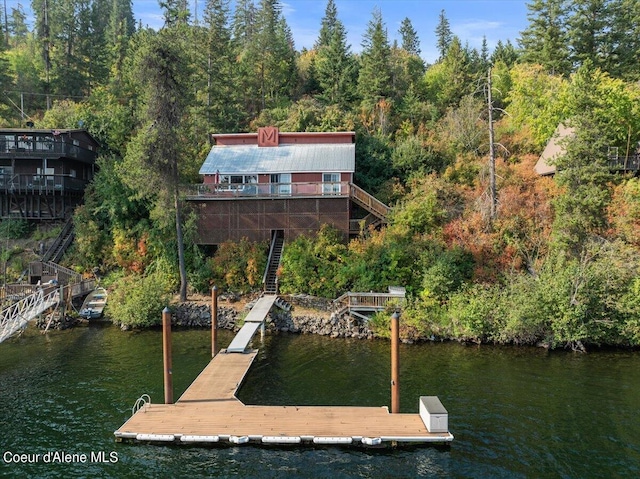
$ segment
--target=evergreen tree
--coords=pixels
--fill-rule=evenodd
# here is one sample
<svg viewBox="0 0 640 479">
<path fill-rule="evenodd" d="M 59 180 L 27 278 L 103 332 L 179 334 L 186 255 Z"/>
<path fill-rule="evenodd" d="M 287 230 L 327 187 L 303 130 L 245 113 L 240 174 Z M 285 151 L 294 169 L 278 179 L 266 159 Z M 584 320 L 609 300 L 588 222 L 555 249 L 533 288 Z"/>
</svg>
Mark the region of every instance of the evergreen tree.
<svg viewBox="0 0 640 479">
<path fill-rule="evenodd" d="M 527 4 L 529 25 L 521 34 L 519 41 L 520 45 L 523 49 L 523 61 L 540 64 L 552 74 L 568 75 L 571 70 L 567 45 L 568 39 L 566 27 L 567 15 L 567 0 L 534 0 Z"/>
<path fill-rule="evenodd" d="M 254 72 L 258 81 L 258 89 L 260 97 L 261 109 L 273 106 L 280 100 L 288 99 L 297 83 L 297 78 L 295 66 L 295 55 L 291 32 L 281 12 L 282 7 L 279 0 L 261 0 L 258 14 L 257 31 L 249 47 L 250 51 L 248 57 L 254 64 Z"/>
<path fill-rule="evenodd" d="M 619 21 L 624 23 L 629 33 L 625 36 L 625 46 L 621 52 L 621 62 L 623 66 L 621 73 L 625 76 L 632 80 L 636 80 L 640 79 L 640 71 L 637 69 L 640 64 L 640 2 L 633 0 L 622 0 L 620 10 L 623 14 L 619 17 Z"/>
<path fill-rule="evenodd" d="M 28 32 L 28 28 L 26 22 L 27 18 L 22 5 L 18 4 L 17 8 L 12 8 L 11 13 L 7 21 L 5 30 L 7 35 L 7 44 L 11 44 L 14 46 L 26 42 Z"/>
<path fill-rule="evenodd" d="M 414 55 L 419 56 L 421 52 L 419 39 L 416 30 L 414 29 L 410 19 L 406 16 L 402 21 L 399 31 L 402 39 L 402 48 L 410 54 Z"/>
<path fill-rule="evenodd" d="M 357 65 L 350 51 L 350 47 L 346 42 L 346 31 L 343 24 L 337 17 L 337 10 L 332 12 L 333 18 L 331 22 L 323 20 L 320 37 L 317 42 L 318 50 L 314 65 L 317 79 L 321 90 L 320 99 L 329 104 L 337 104 L 345 108 L 355 95 L 355 89 L 357 70 Z M 322 31 L 325 27 L 329 36 L 327 45 L 321 43 L 323 36 Z M 333 4 L 332 0 L 328 4 Z M 329 15 L 329 5 L 327 9 Z"/>
<path fill-rule="evenodd" d="M 498 62 L 503 62 L 506 66 L 511 67 L 519 60 L 520 54 L 516 49 L 512 43 L 508 39 L 505 44 L 499 39 L 493 52 L 491 56 L 491 64 L 495 64 Z"/>
<path fill-rule="evenodd" d="M 164 11 L 164 15 L 165 27 L 172 27 L 180 24 L 185 25 L 189 23 L 190 13 L 187 0 L 159 0 L 158 2 L 160 6 Z"/>
<path fill-rule="evenodd" d="M 231 31 L 229 23 L 229 0 L 208 0 L 205 7 L 204 20 L 206 27 L 206 57 L 201 58 L 201 77 L 207 79 L 206 92 L 207 123 L 216 131 L 232 131 L 239 128 L 239 115 L 235 91 L 234 70 L 234 59 L 231 38 Z"/>
<path fill-rule="evenodd" d="M 453 39 L 453 35 L 450 26 L 450 24 L 443 9 L 440 13 L 439 17 L 439 21 L 435 31 L 436 35 L 437 41 L 436 45 L 441 59 L 445 56 Z"/>
<path fill-rule="evenodd" d="M 120 78 L 123 63 L 126 57 L 129 40 L 135 31 L 135 21 L 133 15 L 131 0 L 111 0 L 108 12 L 108 23 L 104 33 L 108 59 L 108 65 L 117 80 Z"/>
<path fill-rule="evenodd" d="M 569 28 L 568 35 L 571 47 L 571 61 L 576 68 L 588 61 L 595 67 L 608 71 L 608 65 L 612 51 L 611 30 L 610 26 L 615 24 L 612 18 L 611 0 L 578 0 L 572 3 L 572 12 L 568 22 Z"/>
<path fill-rule="evenodd" d="M 388 42 L 387 33 L 380 10 L 376 8 L 373 13 L 364 36 L 362 46 L 361 65 L 358 80 L 358 92 L 365 103 L 369 105 L 375 105 L 381 98 L 388 98 L 392 95 L 390 65 L 390 47 Z"/>
<path fill-rule="evenodd" d="M 328 0 L 325 10 L 325 14 L 321 21 L 321 26 L 318 39 L 314 45 L 314 49 L 318 50 L 322 47 L 330 45 L 338 23 L 339 23 L 337 16 L 337 9 L 334 0 Z"/>
<path fill-rule="evenodd" d="M 187 51 L 184 45 L 185 32 L 183 25 L 170 28 L 164 28 L 156 35 L 148 37 L 148 41 L 140 50 L 136 65 L 136 77 L 144 98 L 140 115 L 141 125 L 136 136 L 129 144 L 123 165 L 124 179 L 130 187 L 136 191 L 138 197 L 153 201 L 156 205 L 156 219 L 160 224 L 167 219 L 166 211 L 174 211 L 180 278 L 180 299 L 186 301 L 187 282 L 182 227 L 182 214 L 179 194 L 180 166 L 185 159 L 186 146 L 179 141 L 185 137 L 183 116 L 189 101 L 191 75 Z"/>
<path fill-rule="evenodd" d="M 573 76 L 569 95 L 571 99 L 571 108 L 575 113 L 569 123 L 574 130 L 574 135 L 566 140 L 565 155 L 556 159 L 555 164 L 557 168 L 556 180 L 564 192 L 555 200 L 556 216 L 554 227 L 555 242 L 569 255 L 578 258 L 589 239 L 604 233 L 606 226 L 606 218 L 605 209 L 610 199 L 609 182 L 611 178 L 608 170 L 606 153 L 610 140 L 603 132 L 607 128 L 598 112 L 601 101 L 599 84 L 601 75 L 588 60 Z"/>
<path fill-rule="evenodd" d="M 489 67 L 490 63 L 489 49 L 487 39 L 485 34 L 483 36 L 480 53 L 480 59 L 482 66 L 481 68 L 484 72 Z"/>
</svg>

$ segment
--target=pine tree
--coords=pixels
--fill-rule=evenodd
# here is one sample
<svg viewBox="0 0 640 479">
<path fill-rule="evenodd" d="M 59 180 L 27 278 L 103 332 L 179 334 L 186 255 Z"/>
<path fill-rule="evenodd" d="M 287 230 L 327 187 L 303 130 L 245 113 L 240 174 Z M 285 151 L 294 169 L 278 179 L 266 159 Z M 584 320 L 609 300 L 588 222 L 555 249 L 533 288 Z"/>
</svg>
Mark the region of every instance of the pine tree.
<svg viewBox="0 0 640 479">
<path fill-rule="evenodd" d="M 495 64 L 498 62 L 504 63 L 507 67 L 511 67 L 517 62 L 520 57 L 520 53 L 508 39 L 505 44 L 500 40 L 498 40 L 496 47 L 493 52 L 490 59 L 491 64 Z"/>
<path fill-rule="evenodd" d="M 369 105 L 375 105 L 380 99 L 388 98 L 392 95 L 390 65 L 390 47 L 388 41 L 387 33 L 380 10 L 376 8 L 373 13 L 364 36 L 362 46 L 361 65 L 358 80 L 358 92 L 365 103 Z"/>
<path fill-rule="evenodd" d="M 314 49 L 318 50 L 324 46 L 329 46 L 332 40 L 336 27 L 339 22 L 337 15 L 337 9 L 334 0 L 328 0 L 324 16 L 321 21 L 321 26 L 318 39 L 314 45 Z"/>
<path fill-rule="evenodd" d="M 420 47 L 420 42 L 417 33 L 408 17 L 406 17 L 402 20 L 399 32 L 402 39 L 402 48 L 410 54 L 414 55 L 419 56 L 421 52 Z"/>
<path fill-rule="evenodd" d="M 239 66 L 239 79 L 242 83 L 245 105 L 251 116 L 266 108 L 270 108 L 290 96 L 297 84 L 297 72 L 295 64 L 295 52 L 291 32 L 281 12 L 282 8 L 279 0 L 261 0 L 258 10 L 255 10 L 252 2 L 245 2 L 236 11 L 233 27 L 238 46 Z"/>
<path fill-rule="evenodd" d="M 191 90 L 189 86 L 191 75 L 187 52 L 184 45 L 184 26 L 174 24 L 174 27 L 161 29 L 157 35 L 146 37 L 150 40 L 140 49 L 136 65 L 136 77 L 144 98 L 142 110 L 140 116 L 142 124 L 135 138 L 129 143 L 123 166 L 126 172 L 125 179 L 130 187 L 136 191 L 139 198 L 147 199 L 155 203 L 159 218 L 166 220 L 166 211 L 174 211 L 180 278 L 180 301 L 186 301 L 187 281 L 182 226 L 182 216 L 179 192 L 180 168 L 187 150 L 179 141 L 185 137 L 183 117 L 190 100 L 188 96 Z"/>
<path fill-rule="evenodd" d="M 569 75 L 571 68 L 567 45 L 568 39 L 566 27 L 567 15 L 566 0 L 535 0 L 527 4 L 529 25 L 521 34 L 519 42 L 523 50 L 523 61 L 540 64 L 548 71 L 553 74 Z"/>
<path fill-rule="evenodd" d="M 318 50 L 314 66 L 316 75 L 321 91 L 319 98 L 328 104 L 337 104 L 345 108 L 355 95 L 355 88 L 357 69 L 356 63 L 350 51 L 350 47 L 346 42 L 346 31 L 343 24 L 337 17 L 337 11 L 328 7 L 334 2 L 330 0 L 327 9 L 327 15 L 333 16 L 330 22 L 323 18 L 320 37 L 316 43 Z M 329 35 L 327 44 L 323 44 L 323 29 L 326 29 L 325 35 Z"/>
<path fill-rule="evenodd" d="M 614 76 L 632 80 L 640 78 L 638 67 L 640 60 L 640 2 L 633 0 L 610 0 L 609 6 L 610 19 L 608 28 L 605 37 L 605 51 L 609 52 L 607 57 L 603 59 L 602 68 Z"/>
<path fill-rule="evenodd" d="M 111 5 L 108 14 L 108 23 L 104 32 L 105 40 L 105 44 L 108 51 L 108 59 L 107 63 L 116 80 L 119 81 L 122 70 L 123 63 L 126 57 L 129 40 L 135 31 L 135 21 L 133 15 L 131 0 L 111 0 Z"/>
<path fill-rule="evenodd" d="M 207 46 L 201 59 L 201 77 L 207 79 L 206 94 L 207 123 L 216 131 L 231 131 L 240 127 L 237 100 L 234 77 L 234 58 L 231 40 L 231 30 L 229 24 L 229 0 L 207 0 L 204 15 L 204 21 L 206 28 L 206 37 L 204 41 Z"/>
<path fill-rule="evenodd" d="M 14 46 L 25 43 L 28 35 L 27 18 L 23 8 L 21 4 L 18 4 L 17 8 L 13 8 L 5 26 L 7 44 Z"/>
<path fill-rule="evenodd" d="M 452 40 L 453 40 L 453 36 L 450 25 L 443 8 L 440 13 L 439 17 L 439 21 L 435 31 L 437 40 L 437 44 L 436 45 L 441 59 L 443 58 L 448 50 Z"/>
<path fill-rule="evenodd" d="M 572 3 L 572 12 L 568 22 L 569 28 L 568 35 L 571 48 L 571 59 L 574 66 L 578 67 L 589 61 L 597 68 L 608 70 L 608 63 L 611 53 L 612 43 L 610 39 L 610 25 L 613 25 L 611 3 L 607 0 L 578 0 Z"/>
<path fill-rule="evenodd" d="M 160 6 L 164 11 L 164 15 L 165 27 L 172 27 L 180 24 L 185 25 L 189 23 L 190 13 L 187 0 L 159 0 L 158 2 Z"/>
</svg>

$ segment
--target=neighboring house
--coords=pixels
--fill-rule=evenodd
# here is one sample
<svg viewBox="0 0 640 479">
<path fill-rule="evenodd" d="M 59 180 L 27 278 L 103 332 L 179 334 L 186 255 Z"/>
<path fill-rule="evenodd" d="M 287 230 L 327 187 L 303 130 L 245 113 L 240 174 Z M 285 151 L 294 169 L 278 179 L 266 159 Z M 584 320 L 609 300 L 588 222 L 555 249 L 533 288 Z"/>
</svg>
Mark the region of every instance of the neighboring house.
<svg viewBox="0 0 640 479">
<path fill-rule="evenodd" d="M 561 123 L 557 127 L 538 160 L 534 168 L 537 173 L 542 176 L 554 175 L 556 171 L 556 167 L 551 163 L 558 157 L 564 155 L 565 151 L 563 143 L 566 139 L 574 134 L 574 129 Z"/>
<path fill-rule="evenodd" d="M 564 145 L 568 138 L 574 135 L 575 129 L 560 123 L 556 129 L 538 160 L 534 168 L 537 173 L 542 176 L 554 175 L 557 169 L 553 163 L 555 159 L 565 154 L 565 149 Z M 618 148 L 612 146 L 607 153 L 607 157 L 609 168 L 612 172 L 633 172 L 637 175 L 640 170 L 640 145 L 639 143 L 635 151 L 629 151 L 629 154 L 621 155 Z"/>
<path fill-rule="evenodd" d="M 228 240 L 237 241 L 244 237 L 254 241 L 268 240 L 278 231 L 286 239 L 316 232 L 324 224 L 332 225 L 344 234 L 345 239 L 360 231 L 361 225 L 385 223 L 388 207 L 352 183 L 355 167 L 355 132 L 316 133 L 312 132 L 281 132 L 275 127 L 259 128 L 258 133 L 228 134 L 211 134 L 212 148 L 200 170 L 204 184 L 196 185 L 186 198 L 198 213 L 198 231 L 200 244 L 216 245 Z"/>
<path fill-rule="evenodd" d="M 86 130 L 76 129 L 47 130 L 41 129 L 0 129 L 0 219 L 18 217 L 30 220 L 58 220 L 66 218 L 75 206 L 81 202 L 85 187 L 94 176 L 98 144 Z"/>
</svg>

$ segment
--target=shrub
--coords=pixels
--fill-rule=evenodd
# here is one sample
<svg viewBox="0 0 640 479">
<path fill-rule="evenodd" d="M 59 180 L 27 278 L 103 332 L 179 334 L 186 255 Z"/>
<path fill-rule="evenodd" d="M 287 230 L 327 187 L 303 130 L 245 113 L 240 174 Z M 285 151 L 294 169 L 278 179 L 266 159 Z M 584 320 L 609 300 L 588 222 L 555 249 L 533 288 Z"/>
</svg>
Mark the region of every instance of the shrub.
<svg viewBox="0 0 640 479">
<path fill-rule="evenodd" d="M 169 303 L 171 296 L 171 292 L 175 289 L 177 282 L 175 275 L 170 273 L 169 263 L 159 260 L 149 267 L 147 275 L 131 275 L 115 280 L 113 293 L 111 291 L 108 307 L 108 313 L 114 323 L 136 328 L 152 326 L 161 323 L 162 311 Z"/>
</svg>

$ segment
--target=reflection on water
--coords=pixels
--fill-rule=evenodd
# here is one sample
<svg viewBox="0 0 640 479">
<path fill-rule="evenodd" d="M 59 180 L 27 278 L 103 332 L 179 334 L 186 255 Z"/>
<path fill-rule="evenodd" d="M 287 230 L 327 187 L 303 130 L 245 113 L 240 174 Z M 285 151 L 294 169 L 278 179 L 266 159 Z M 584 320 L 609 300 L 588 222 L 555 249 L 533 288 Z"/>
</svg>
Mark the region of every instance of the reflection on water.
<svg viewBox="0 0 640 479">
<path fill-rule="evenodd" d="M 585 355 L 528 348 L 482 347 L 439 343 L 401 346 L 401 412 L 417 412 L 419 395 L 438 395 L 449 412 L 449 426 L 456 439 L 450 448 L 419 447 L 378 450 L 347 448 L 153 446 L 115 443 L 113 433 L 131 414 L 130 408 L 138 397 L 147 392 L 155 402 L 163 401 L 162 350 L 160 331 L 124 332 L 110 326 L 94 326 L 44 335 L 29 330 L 25 336 L 0 345 L 0 452 L 39 454 L 63 450 L 73 454 L 116 451 L 117 463 L 25 464 L 3 461 L 2 474 L 11 477 L 227 477 L 260 478 L 307 477 L 312 478 L 519 477 L 632 477 L 640 474 L 640 353 L 627 351 L 599 352 Z M 254 404 L 339 405 L 383 406 L 390 403 L 390 348 L 385 341 L 337 340 L 314 336 L 276 335 L 255 343 L 261 350 L 239 393 L 244 402 Z M 173 332 L 174 397 L 178 397 L 210 360 L 210 336 L 207 330 Z M 221 346 L 229 344 L 232 334 L 222 331 Z"/>
</svg>

